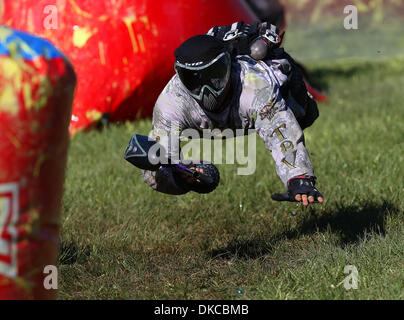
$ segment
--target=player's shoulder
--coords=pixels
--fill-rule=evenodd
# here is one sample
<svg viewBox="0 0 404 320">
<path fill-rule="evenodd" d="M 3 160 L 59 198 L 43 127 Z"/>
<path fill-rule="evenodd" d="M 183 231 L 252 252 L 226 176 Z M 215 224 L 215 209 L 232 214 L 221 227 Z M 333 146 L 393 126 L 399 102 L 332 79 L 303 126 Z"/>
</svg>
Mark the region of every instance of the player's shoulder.
<svg viewBox="0 0 404 320">
<path fill-rule="evenodd" d="M 246 55 L 236 57 L 236 62 L 239 66 L 240 71 L 240 78 L 244 89 L 251 88 L 255 90 L 261 88 L 277 87 L 278 82 L 277 81 L 276 75 L 269 65 L 262 61 L 257 61 Z"/>
<path fill-rule="evenodd" d="M 187 100 L 187 94 L 181 85 L 177 75 L 175 74 L 168 82 L 160 94 L 155 104 L 154 109 L 160 109 L 168 112 L 175 109 L 180 109 L 182 104 L 183 104 L 183 100 Z"/>
<path fill-rule="evenodd" d="M 250 114 L 256 112 L 260 112 L 266 105 L 281 104 L 280 85 L 275 70 L 262 61 L 257 61 L 247 56 L 243 56 L 241 57 L 237 57 L 237 62 L 240 66 L 241 70 L 240 74 L 241 86 L 242 86 L 240 100 L 240 112 L 243 114 Z"/>
<path fill-rule="evenodd" d="M 185 108 L 193 103 L 192 98 L 185 90 L 182 86 L 179 80 L 177 75 L 174 75 L 169 81 L 163 90 L 160 94 L 154 106 L 153 113 L 153 123 L 160 123 L 167 124 L 173 122 L 180 123 L 180 124 L 184 122 L 184 117 L 186 117 Z"/>
</svg>

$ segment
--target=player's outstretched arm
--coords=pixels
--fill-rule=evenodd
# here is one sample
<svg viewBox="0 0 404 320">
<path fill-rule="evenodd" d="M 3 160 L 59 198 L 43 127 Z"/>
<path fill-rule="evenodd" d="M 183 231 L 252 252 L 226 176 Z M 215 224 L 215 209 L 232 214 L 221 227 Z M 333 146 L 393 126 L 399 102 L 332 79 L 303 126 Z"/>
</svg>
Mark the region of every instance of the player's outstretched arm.
<svg viewBox="0 0 404 320">
<path fill-rule="evenodd" d="M 293 201 L 302 202 L 305 206 L 315 202 L 323 202 L 323 197 L 319 191 L 315 188 L 315 180 L 314 169 L 308 152 L 305 145 L 303 132 L 296 119 L 292 111 L 287 107 L 278 90 L 274 89 L 272 98 L 266 105 L 257 107 L 257 118 L 255 123 L 256 131 L 265 142 L 266 147 L 271 151 L 272 156 L 275 161 L 277 173 L 287 189 L 286 193 L 280 194 L 274 194 L 273 199 L 277 201 Z"/>
</svg>

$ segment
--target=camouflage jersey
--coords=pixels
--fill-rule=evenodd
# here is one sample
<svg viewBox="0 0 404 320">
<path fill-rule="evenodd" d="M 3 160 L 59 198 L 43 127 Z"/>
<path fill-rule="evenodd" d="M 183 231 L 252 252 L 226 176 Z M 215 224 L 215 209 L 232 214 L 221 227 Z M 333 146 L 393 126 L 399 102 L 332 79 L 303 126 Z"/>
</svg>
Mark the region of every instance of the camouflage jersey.
<svg viewBox="0 0 404 320">
<path fill-rule="evenodd" d="M 167 139 L 161 139 L 170 135 L 179 135 L 181 131 L 190 128 L 200 131 L 208 129 L 252 129 L 264 140 L 266 147 L 271 153 L 276 165 L 276 172 L 286 187 L 288 180 L 295 176 L 303 174 L 314 176 L 313 167 L 308 152 L 305 147 L 304 136 L 296 118 L 302 115 L 303 109 L 290 97 L 283 98 L 280 93 L 280 88 L 287 80 L 285 72 L 290 66 L 288 61 L 284 59 L 280 60 L 256 61 L 245 55 L 235 57 L 232 63 L 232 70 L 231 74 L 232 88 L 225 101 L 226 107 L 221 113 L 211 113 L 202 109 L 199 105 L 187 92 L 177 75 L 173 76 L 160 95 L 155 105 L 153 113 L 151 137 L 157 140 L 167 148 L 170 157 L 178 156 L 181 148 L 169 145 Z M 161 168 L 156 172 L 142 171 L 144 180 L 155 190 L 169 194 L 183 194 L 188 191 L 181 188 L 175 181 L 171 168 Z"/>
</svg>

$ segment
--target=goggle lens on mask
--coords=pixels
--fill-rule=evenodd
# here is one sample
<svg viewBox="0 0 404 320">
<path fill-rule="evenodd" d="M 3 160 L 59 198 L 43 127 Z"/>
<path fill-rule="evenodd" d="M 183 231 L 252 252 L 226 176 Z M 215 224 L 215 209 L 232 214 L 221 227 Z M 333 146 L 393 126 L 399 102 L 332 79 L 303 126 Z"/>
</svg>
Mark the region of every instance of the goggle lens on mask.
<svg viewBox="0 0 404 320">
<path fill-rule="evenodd" d="M 210 63 L 206 66 L 200 67 L 187 66 L 176 62 L 175 68 L 181 81 L 188 90 L 194 95 L 199 95 L 203 87 L 207 86 L 218 92 L 224 89 L 229 79 L 230 62 L 230 58 L 228 54 L 222 53 Z"/>
</svg>

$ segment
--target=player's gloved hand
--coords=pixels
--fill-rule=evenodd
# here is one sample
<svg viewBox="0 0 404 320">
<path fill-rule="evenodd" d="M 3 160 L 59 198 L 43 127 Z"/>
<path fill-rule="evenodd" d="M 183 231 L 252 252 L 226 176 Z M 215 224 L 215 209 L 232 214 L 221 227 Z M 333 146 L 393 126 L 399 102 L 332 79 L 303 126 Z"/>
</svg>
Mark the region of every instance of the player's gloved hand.
<svg viewBox="0 0 404 320">
<path fill-rule="evenodd" d="M 223 35 L 222 39 L 225 43 L 229 45 L 229 50 L 233 56 L 242 55 L 250 55 L 250 43 L 257 37 L 258 31 L 258 22 L 254 22 L 249 24 L 242 22 L 238 22 L 237 26 L 235 31 L 229 30 Z"/>
<path fill-rule="evenodd" d="M 253 39 L 250 39 L 250 55 L 253 59 L 258 60 L 262 60 L 270 58 L 275 59 L 274 55 L 279 57 L 279 54 L 283 52 L 283 50 L 279 50 L 283 39 L 284 33 L 280 34 L 280 30 L 274 25 L 263 22 L 258 27 L 258 36 Z"/>
<path fill-rule="evenodd" d="M 290 179 L 287 184 L 287 192 L 280 194 L 278 193 L 272 194 L 271 198 L 276 201 L 304 202 L 303 203 L 304 206 L 308 206 L 310 202 L 311 203 L 317 202 L 322 203 L 324 200 L 322 194 L 315 188 L 315 184 L 316 178 L 312 176 L 301 175 Z"/>
<path fill-rule="evenodd" d="M 271 49 L 279 48 L 283 40 L 284 35 L 284 31 L 282 34 L 279 28 L 274 25 L 273 25 L 269 23 L 265 22 L 260 24 L 258 28 L 259 32 L 259 36 L 260 36 L 266 39 L 270 45 Z"/>
<path fill-rule="evenodd" d="M 198 193 L 209 193 L 215 190 L 219 183 L 220 179 L 220 174 L 216 166 L 210 163 L 206 162 L 202 162 L 202 163 L 186 165 L 189 169 L 195 170 L 211 178 L 212 182 L 210 183 L 205 183 L 202 181 L 189 176 L 183 173 L 175 173 L 174 176 L 176 183 L 186 190 L 194 191 Z"/>
</svg>

